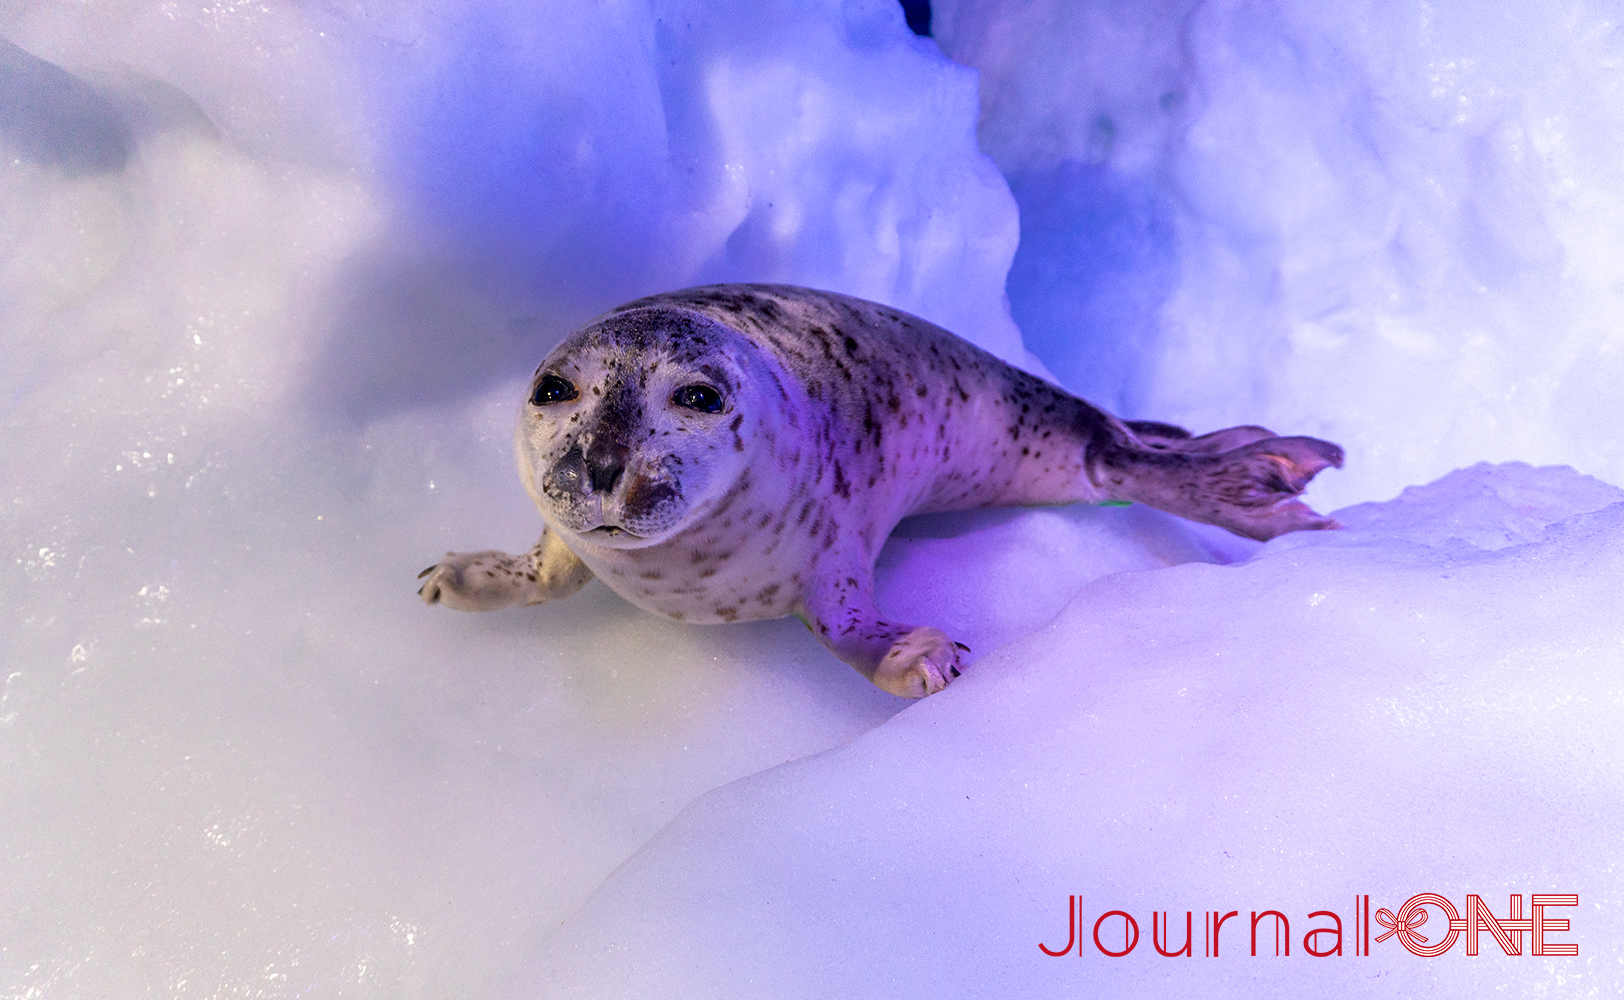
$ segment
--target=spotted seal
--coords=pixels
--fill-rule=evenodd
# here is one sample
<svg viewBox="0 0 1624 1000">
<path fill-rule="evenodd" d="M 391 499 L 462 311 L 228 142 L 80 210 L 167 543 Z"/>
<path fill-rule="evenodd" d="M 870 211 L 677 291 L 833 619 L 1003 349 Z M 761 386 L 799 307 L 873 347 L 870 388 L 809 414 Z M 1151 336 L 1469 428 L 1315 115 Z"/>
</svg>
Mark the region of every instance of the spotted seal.
<svg viewBox="0 0 1624 1000">
<path fill-rule="evenodd" d="M 1342 448 L 1311 437 L 1279 437 L 1258 426 L 1235 427 L 1197 437 L 1166 423 L 1120 420 L 1044 380 L 1019 370 L 935 325 L 892 308 L 834 293 L 777 285 L 716 285 L 636 299 L 565 338 L 537 369 L 515 433 L 519 469 L 546 527 L 529 553 L 453 553 L 423 572 L 422 600 L 470 611 L 533 604 L 569 596 L 594 576 L 641 608 L 687 623 L 721 623 L 796 615 L 834 653 L 890 693 L 917 698 L 939 690 L 958 674 L 962 647 L 936 628 L 883 620 L 873 599 L 873 568 L 882 544 L 901 519 L 911 514 L 992 506 L 1135 501 L 1256 539 L 1337 525 L 1296 499 L 1317 471 L 1342 464 Z"/>
</svg>

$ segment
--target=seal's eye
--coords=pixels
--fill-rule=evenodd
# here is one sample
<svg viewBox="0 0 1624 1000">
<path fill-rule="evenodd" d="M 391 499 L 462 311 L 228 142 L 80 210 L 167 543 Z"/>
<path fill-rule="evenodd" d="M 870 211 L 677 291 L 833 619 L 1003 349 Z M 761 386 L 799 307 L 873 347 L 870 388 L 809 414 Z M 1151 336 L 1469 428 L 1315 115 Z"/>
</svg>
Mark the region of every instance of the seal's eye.
<svg viewBox="0 0 1624 1000">
<path fill-rule="evenodd" d="M 724 404 L 721 393 L 712 386 L 704 384 L 694 384 L 680 387 L 671 398 L 676 405 L 706 413 L 718 413 L 722 411 Z"/>
<path fill-rule="evenodd" d="M 538 406 L 575 399 L 578 395 L 576 387 L 566 379 L 550 373 L 542 378 L 536 386 L 530 399 L 531 405 Z"/>
</svg>

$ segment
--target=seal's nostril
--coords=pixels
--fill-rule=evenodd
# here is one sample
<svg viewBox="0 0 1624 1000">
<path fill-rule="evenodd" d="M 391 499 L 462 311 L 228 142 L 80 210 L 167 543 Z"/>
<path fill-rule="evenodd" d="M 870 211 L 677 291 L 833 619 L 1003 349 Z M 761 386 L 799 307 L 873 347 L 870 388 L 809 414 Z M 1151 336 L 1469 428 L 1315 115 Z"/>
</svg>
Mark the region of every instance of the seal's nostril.
<svg viewBox="0 0 1624 1000">
<path fill-rule="evenodd" d="M 586 463 L 579 449 L 572 449 L 557 460 L 547 477 L 546 484 L 556 494 L 575 494 L 587 492 L 589 478 Z"/>
<path fill-rule="evenodd" d="M 619 441 L 599 433 L 591 443 L 584 456 L 584 468 L 590 480 L 592 492 L 610 493 L 623 474 L 630 450 Z"/>
<path fill-rule="evenodd" d="M 625 467 L 619 463 L 590 469 L 592 491 L 600 493 L 607 493 L 611 492 L 623 473 Z"/>
</svg>

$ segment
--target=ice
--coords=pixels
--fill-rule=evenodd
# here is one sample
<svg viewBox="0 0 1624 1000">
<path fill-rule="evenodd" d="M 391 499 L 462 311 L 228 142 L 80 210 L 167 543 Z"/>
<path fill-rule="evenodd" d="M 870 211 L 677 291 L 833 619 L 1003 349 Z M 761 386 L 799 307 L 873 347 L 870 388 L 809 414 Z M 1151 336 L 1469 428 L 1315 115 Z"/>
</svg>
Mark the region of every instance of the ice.
<svg viewBox="0 0 1624 1000">
<path fill-rule="evenodd" d="M 0 2 L 0 542 L 0 997 L 324 997 L 956 995 L 1293 991 L 1614 995 L 1618 990 L 1619 500 L 1619 231 L 1617 27 L 1597 8 L 1379 5 L 934 4 L 932 24 L 955 64 L 887 2 L 76 3 Z M 1317 433 L 1349 446 L 1349 466 L 1315 487 L 1350 529 L 1257 544 L 1138 507 L 943 514 L 906 523 L 880 557 L 879 600 L 888 614 L 947 625 L 974 650 L 972 669 L 946 693 L 912 706 L 879 692 L 787 621 L 703 629 L 639 613 L 596 583 L 559 605 L 474 616 L 421 606 L 412 576 L 448 548 L 527 547 L 540 525 L 512 470 L 511 424 L 531 366 L 573 324 L 638 293 L 723 279 L 802 282 L 893 302 L 1135 416 Z M 1093 911 L 1265 907 L 1346 909 L 1357 891 L 1388 907 L 1425 890 L 1482 896 L 1503 917 L 1507 892 L 1578 892 L 1579 959 L 1412 958 L 1216 962 L 1176 975 L 1141 959 L 1044 959 L 1071 893 Z"/>
<path fill-rule="evenodd" d="M 1512 465 L 1465 470 L 1362 513 L 1383 527 L 1272 541 L 1243 566 L 1188 565 L 1109 575 L 1089 583 L 1053 622 L 984 659 L 961 682 L 845 746 L 706 794 L 640 851 L 552 938 L 509 996 L 1339 996 L 1613 996 L 1621 983 L 1616 945 L 1624 886 L 1615 875 L 1624 802 L 1620 730 L 1618 579 L 1624 571 L 1624 493 L 1564 471 Z M 1474 892 L 1504 919 L 1509 897 L 1562 886 L 1580 897 L 1570 914 L 1579 958 L 1504 957 L 1485 933 L 1482 956 L 1411 957 L 1392 939 L 1354 957 L 1355 896 L 1396 912 L 1415 893 L 1438 892 L 1460 909 Z M 1093 945 L 1093 921 L 1112 909 L 1136 916 L 1141 940 L 1132 955 L 1109 959 Z M 1300 938 L 1321 909 L 1339 914 L 1347 932 L 1342 956 L 1305 956 Z M 1439 544 L 1442 518 L 1467 535 L 1542 525 L 1542 539 L 1508 547 Z M 1195 911 L 1193 956 L 1168 960 L 1152 952 L 1152 912 L 1173 913 L 1172 952 L 1184 943 L 1183 913 Z M 1249 915 L 1277 908 L 1292 922 L 1290 956 L 1276 956 L 1269 920 L 1250 955 Z M 1045 957 L 1037 945 L 1064 949 L 1069 895 L 1083 897 L 1083 956 Z M 1204 956 L 1201 913 L 1240 911 L 1223 929 L 1217 958 Z M 1105 948 L 1125 946 L 1121 920 L 1101 930 Z"/>
<path fill-rule="evenodd" d="M 1316 487 L 1330 507 L 1394 493 L 1472 460 L 1566 463 L 1613 482 L 1624 481 L 1624 454 L 1614 433 L 1624 360 L 1618 317 L 1624 309 L 1624 200 L 1620 196 L 1617 137 L 1624 132 L 1624 38 L 1613 6 L 1579 1 L 1512 6 L 1474 0 L 1420 4 L 1359 0 L 1353 3 L 1021 0 L 995 4 L 941 0 L 933 5 L 933 27 L 946 52 L 982 71 L 982 145 L 1008 177 L 1022 211 L 1022 242 L 1009 277 L 1010 304 L 1029 346 L 1070 386 L 1132 416 L 1171 420 L 1206 430 L 1247 421 L 1307 431 L 1343 443 L 1357 471 Z"/>
</svg>

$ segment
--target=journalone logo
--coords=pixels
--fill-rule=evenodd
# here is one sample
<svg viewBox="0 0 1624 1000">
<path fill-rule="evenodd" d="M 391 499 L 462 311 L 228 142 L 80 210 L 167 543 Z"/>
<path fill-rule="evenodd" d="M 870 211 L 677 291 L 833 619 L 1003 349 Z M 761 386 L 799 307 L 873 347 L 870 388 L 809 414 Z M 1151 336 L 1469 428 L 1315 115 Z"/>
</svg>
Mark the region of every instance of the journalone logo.
<svg viewBox="0 0 1624 1000">
<path fill-rule="evenodd" d="M 1448 953 L 1463 936 L 1466 956 L 1482 955 L 1482 936 L 1486 933 L 1507 957 L 1523 955 L 1523 933 L 1530 935 L 1529 953 L 1535 956 L 1578 956 L 1578 943 L 1551 941 L 1547 935 L 1571 932 L 1571 921 L 1566 917 L 1546 915 L 1549 908 L 1578 906 L 1577 894 L 1531 893 L 1531 915 L 1524 916 L 1523 894 L 1510 894 L 1505 918 L 1495 916 L 1478 893 L 1465 896 L 1464 913 L 1441 894 L 1426 892 L 1408 898 L 1396 913 L 1384 907 L 1371 912 L 1369 895 L 1356 896 L 1352 918 L 1345 927 L 1341 914 L 1331 910 L 1314 910 L 1305 915 L 1308 921 L 1329 921 L 1308 928 L 1302 936 L 1301 951 L 1315 958 L 1371 955 L 1373 922 L 1377 929 L 1375 945 L 1393 939 L 1412 955 L 1430 958 Z M 1123 958 L 1135 952 L 1141 940 L 1140 922 L 1126 910 L 1113 909 L 1102 912 L 1092 924 L 1093 949 L 1106 957 Z M 1292 940 L 1290 917 L 1279 909 L 1250 911 L 1248 944 L 1250 956 L 1258 956 L 1260 924 L 1264 926 L 1276 956 L 1290 957 Z M 1172 945 L 1173 927 L 1166 910 L 1151 912 L 1151 946 L 1162 957 L 1194 957 L 1197 942 L 1192 911 L 1185 911 L 1183 944 L 1176 948 Z M 1040 940 L 1038 947 L 1048 957 L 1088 954 L 1083 896 L 1069 895 L 1066 945 L 1055 950 Z M 1239 917 L 1239 911 L 1204 911 L 1200 941 L 1203 957 L 1220 957 L 1225 923 Z M 1436 938 L 1420 930 L 1430 920 L 1430 906 L 1444 918 Z"/>
</svg>

